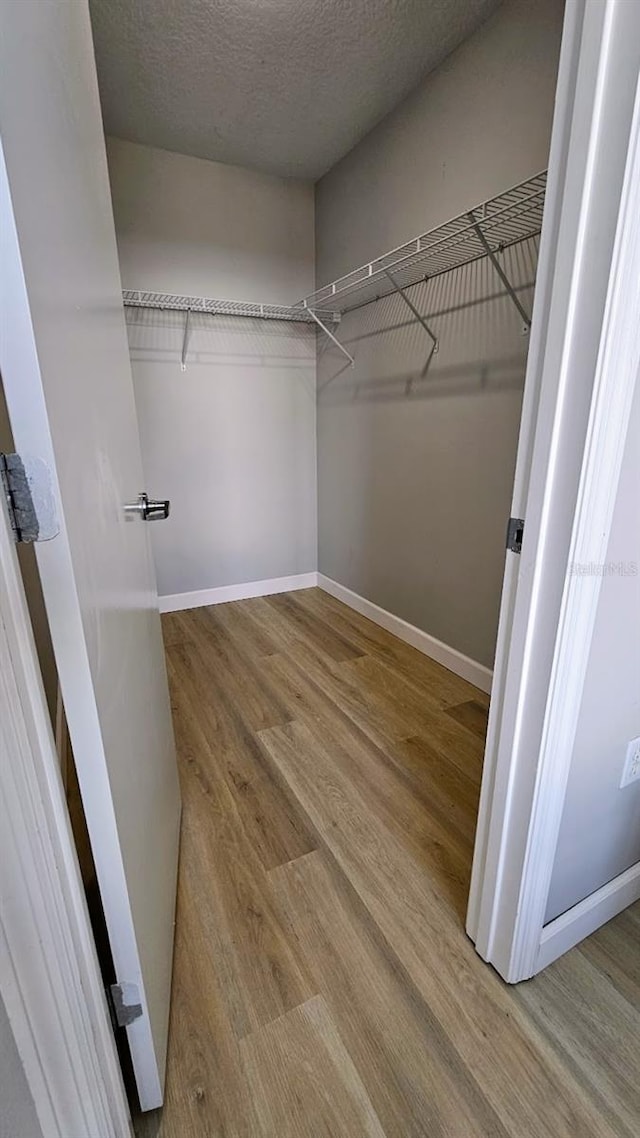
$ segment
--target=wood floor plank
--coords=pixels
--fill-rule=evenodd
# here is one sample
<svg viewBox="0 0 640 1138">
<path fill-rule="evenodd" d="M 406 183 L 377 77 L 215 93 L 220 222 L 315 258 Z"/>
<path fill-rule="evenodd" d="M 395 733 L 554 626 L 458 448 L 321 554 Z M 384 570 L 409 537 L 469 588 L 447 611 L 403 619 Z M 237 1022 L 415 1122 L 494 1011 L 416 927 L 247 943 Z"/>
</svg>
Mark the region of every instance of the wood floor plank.
<svg viewBox="0 0 640 1138">
<path fill-rule="evenodd" d="M 302 606 L 295 594 L 280 594 L 266 598 L 268 605 L 290 621 L 296 628 L 298 635 L 302 635 L 332 659 L 339 661 L 353 659 L 363 654 L 361 649 L 351 641 L 344 631 L 338 632 L 329 624 L 308 611 Z"/>
<path fill-rule="evenodd" d="M 310 964 L 319 991 L 328 1004 L 339 1031 L 360 1074 L 387 1138 L 425 1138 L 429 1135 L 456 1135 L 462 1138 L 485 1138 L 507 1134 L 435 1019 L 416 994 L 377 933 L 376 927 L 339 871 L 332 868 L 322 853 L 315 852 L 270 874 L 283 911 Z"/>
<path fill-rule="evenodd" d="M 228 784 L 198 722 L 198 706 L 174 656 L 170 653 L 169 668 L 185 818 L 181 854 L 187 870 L 192 864 L 191 876 L 196 875 L 202 889 L 201 917 L 211 942 L 211 959 L 223 981 L 226 1013 L 238 1038 L 312 996 L 307 973 L 294 945 L 288 941 L 280 922 L 264 867 Z"/>
<path fill-rule="evenodd" d="M 371 814 L 388 833 L 396 836 L 420 872 L 426 872 L 434 889 L 446 896 L 462 920 L 465 912 L 469 886 L 471 851 L 468 842 L 462 842 L 437 812 L 432 811 L 428 794 L 418 793 L 407 785 L 392 762 L 361 733 L 325 716 L 314 724 L 307 724 L 311 738 L 330 750 L 333 761 L 342 773 L 345 786 L 353 790 L 362 798 Z M 331 813 L 333 802 L 329 800 L 325 805 L 325 817 L 338 823 Z M 266 750 L 270 749 L 268 732 L 265 736 Z M 299 762 L 305 763 L 302 754 Z"/>
<path fill-rule="evenodd" d="M 278 654 L 265 662 L 269 672 L 284 685 L 282 691 L 293 715 L 331 745 L 346 774 L 359 785 L 375 810 L 385 817 L 387 825 L 401 835 L 420 865 L 429 866 L 433 878 L 449 897 L 461 919 L 466 909 L 479 788 L 451 763 L 449 774 L 445 773 L 446 760 L 421 740 L 391 743 L 373 730 L 368 732 L 359 711 L 354 719 L 303 674 L 297 665 Z M 456 787 L 460 788 L 460 794 L 453 793 Z M 353 714 L 348 700 L 345 705 Z"/>
<path fill-rule="evenodd" d="M 484 738 L 480 738 L 464 724 L 454 720 L 452 724 L 450 713 L 438 706 L 437 701 L 413 685 L 408 684 L 383 662 L 373 657 L 363 657 L 340 666 L 340 676 L 348 675 L 352 683 L 371 702 L 386 709 L 390 722 L 395 721 L 394 735 L 397 739 L 413 734 L 427 734 L 434 745 L 443 741 L 447 756 L 452 759 L 456 758 L 461 769 L 480 771 L 484 752 Z"/>
<path fill-rule="evenodd" d="M 186 637 L 186 633 L 179 613 L 166 613 L 162 619 L 162 632 L 165 649 L 185 642 Z"/>
<path fill-rule="evenodd" d="M 376 818 L 325 747 L 302 725 L 294 723 L 262 732 L 261 737 L 293 788 L 320 834 L 457 1051 L 505 1128 L 515 1135 L 553 1135 L 564 1138 L 580 1133 L 585 1138 L 612 1138 L 617 1133 L 586 1099 L 589 1090 L 575 1079 L 569 1069 L 558 1067 L 550 1042 L 527 1016 L 496 976 L 482 966 L 445 899 L 425 873 L 419 871 L 400 841 Z"/>
<path fill-rule="evenodd" d="M 278 649 L 278 643 L 270 634 L 263 630 L 258 622 L 251 617 L 245 606 L 247 602 L 242 601 L 216 605 L 215 613 L 217 619 L 225 630 L 233 639 L 245 656 L 255 660 L 274 654 Z"/>
<path fill-rule="evenodd" d="M 226 999 L 220 985 L 222 977 L 215 949 L 208 934 L 206 916 L 203 912 L 202 898 L 207 895 L 207 885 L 188 838 L 183 844 L 177 914 L 170 1030 L 171 1048 L 167 1072 L 164 1109 L 136 1117 L 136 1138 L 227 1138 L 254 1138 L 256 1127 L 250 1092 L 243 1074 L 239 1041 L 226 1012 Z M 179 1039 L 179 1061 L 173 1061 L 173 1047 Z"/>
<path fill-rule="evenodd" d="M 398 742 L 393 749 L 393 758 L 399 768 L 404 772 L 405 778 L 423 800 L 427 800 L 429 810 L 448 830 L 452 830 L 472 849 L 476 829 L 480 791 L 480 778 L 463 770 L 420 736 L 414 736 Z"/>
<path fill-rule="evenodd" d="M 242 700 L 242 685 L 229 683 L 207 656 L 206 645 L 197 637 L 193 640 L 175 645 L 167 650 L 167 658 L 181 676 L 174 691 L 179 695 L 181 687 L 188 690 L 192 704 L 197 705 L 194 713 L 208 743 L 218 757 L 234 765 L 234 780 L 242 773 L 247 780 L 252 780 L 257 771 L 263 769 L 262 754 L 252 723 L 273 722 L 274 718 L 286 723 L 292 717 L 283 702 L 275 712 L 269 698 L 264 705 L 262 698 Z"/>
<path fill-rule="evenodd" d="M 640 901 L 636 903 L 598 930 L 580 945 L 578 950 L 613 984 L 618 992 L 634 1007 L 640 1007 Z"/>
<path fill-rule="evenodd" d="M 177 674 L 175 689 L 178 700 L 181 686 L 187 687 L 197 706 L 198 725 L 210 750 L 216 754 L 216 769 L 225 780 L 232 796 L 248 838 L 261 859 L 263 866 L 268 869 L 316 848 L 315 837 L 309 830 L 300 811 L 273 781 L 258 739 L 244 721 L 245 708 L 240 709 L 227 696 L 227 692 L 208 671 L 202 659 L 201 646 L 196 635 L 194 642 L 177 644 L 167 652 L 170 666 Z M 202 767 L 196 764 L 195 772 L 201 772 Z M 188 744 L 186 740 L 182 744 L 184 750 Z"/>
<path fill-rule="evenodd" d="M 267 597 L 250 598 L 242 603 L 243 611 L 249 620 L 261 631 L 263 636 L 269 639 L 277 645 L 277 651 L 282 651 L 294 640 L 306 639 L 300 627 L 291 621 L 290 617 L 282 613 L 275 607 L 270 605 Z"/>
<path fill-rule="evenodd" d="M 264 668 L 272 677 L 276 677 L 279 688 L 284 693 L 291 719 L 304 714 L 320 702 L 325 708 L 334 707 L 382 749 L 411 733 L 411 727 L 388 706 L 371 700 L 359 687 L 348 672 L 344 672 L 342 666 L 326 660 L 300 641 L 292 639 L 286 649 L 264 662 Z"/>
<path fill-rule="evenodd" d="M 263 661 L 263 668 L 269 675 L 278 677 L 281 693 L 291 718 L 296 718 L 323 699 L 325 707 L 333 707 L 346 716 L 382 750 L 393 750 L 395 743 L 419 732 L 447 763 L 455 763 L 463 773 L 480 783 L 483 750 L 482 741 L 466 728 L 458 724 L 438 708 L 428 707 L 426 700 L 418 710 L 412 702 L 408 713 L 380 691 L 374 682 L 364 680 L 362 672 L 355 671 L 355 667 L 362 668 L 367 658 L 345 664 L 328 663 L 302 643 L 293 638 L 283 651 Z"/>
<path fill-rule="evenodd" d="M 445 713 L 473 732 L 484 742 L 487 730 L 488 710 L 475 699 L 453 706 L 449 706 Z"/>
<path fill-rule="evenodd" d="M 594 1092 L 598 1092 L 603 1113 L 608 1113 L 612 1125 L 619 1127 L 620 1133 L 637 1134 L 640 1127 L 640 1095 L 637 1048 L 628 1046 L 631 1039 L 640 1043 L 640 1009 L 625 999 L 588 959 L 586 954 L 579 951 L 559 959 L 531 982 L 518 986 L 513 995 L 554 1042 L 559 1054 L 567 1056 L 574 1070 Z M 640 965 L 636 956 L 636 968 Z"/>
<path fill-rule="evenodd" d="M 249 780 L 231 763 L 227 763 L 227 771 L 232 782 L 236 805 L 246 833 L 265 869 L 270 869 L 298 858 L 315 849 L 317 844 L 316 839 L 300 814 L 268 775 L 259 772 Z"/>
<path fill-rule="evenodd" d="M 299 602 L 339 629 L 349 629 L 349 635 L 353 642 L 361 647 L 363 654 L 372 655 L 390 666 L 408 682 L 419 684 L 422 689 L 433 694 L 442 707 L 474 699 L 488 707 L 489 696 L 445 667 L 342 603 L 320 588 L 300 591 Z"/>
<path fill-rule="evenodd" d="M 289 717 L 284 707 L 272 689 L 265 687 L 259 662 L 253 660 L 243 652 L 226 630 L 212 607 L 203 607 L 183 615 L 182 622 L 184 628 L 188 631 L 190 642 L 199 648 L 200 666 L 209 682 L 223 690 L 227 698 L 236 709 L 241 710 L 243 723 L 252 731 L 286 722 Z"/>
<path fill-rule="evenodd" d="M 324 1000 L 316 997 L 243 1041 L 242 1048 L 244 1064 L 263 1138 L 299 1138 L 303 1133 L 316 1138 L 386 1138 L 356 1068 L 342 1042 Z"/>
</svg>

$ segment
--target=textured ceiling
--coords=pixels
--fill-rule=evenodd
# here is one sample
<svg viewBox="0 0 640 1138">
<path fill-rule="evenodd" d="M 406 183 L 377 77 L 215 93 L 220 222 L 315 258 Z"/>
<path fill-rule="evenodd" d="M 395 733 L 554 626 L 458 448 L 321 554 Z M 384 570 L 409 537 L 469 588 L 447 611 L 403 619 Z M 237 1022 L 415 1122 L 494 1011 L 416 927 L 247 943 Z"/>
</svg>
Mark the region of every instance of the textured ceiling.
<svg viewBox="0 0 640 1138">
<path fill-rule="evenodd" d="M 321 176 L 497 7 L 500 0 L 90 0 L 105 129 L 114 136 L 200 157 L 261 169 L 272 173 L 316 179 Z"/>
</svg>

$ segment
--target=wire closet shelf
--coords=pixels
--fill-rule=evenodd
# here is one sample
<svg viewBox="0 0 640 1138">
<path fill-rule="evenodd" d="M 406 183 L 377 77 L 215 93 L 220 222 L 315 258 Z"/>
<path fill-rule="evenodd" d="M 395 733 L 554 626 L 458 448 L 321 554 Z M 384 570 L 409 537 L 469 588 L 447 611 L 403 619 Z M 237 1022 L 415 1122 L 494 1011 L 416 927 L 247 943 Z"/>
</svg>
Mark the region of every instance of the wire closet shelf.
<svg viewBox="0 0 640 1138">
<path fill-rule="evenodd" d="M 396 248 L 325 286 L 292 305 L 231 301 L 205 297 L 139 290 L 123 290 L 124 307 L 184 312 L 185 320 L 181 365 L 185 370 L 190 331 L 190 318 L 193 313 L 255 319 L 312 323 L 319 327 L 353 365 L 354 359 L 328 325 L 337 326 L 343 314 L 398 292 L 430 337 L 432 346 L 427 365 L 434 351 L 438 350 L 437 338 L 406 292 L 413 286 L 485 257 L 489 258 L 528 331 L 531 321 L 501 262 L 500 253 L 509 247 L 537 236 L 541 232 L 547 175 L 545 171 Z"/>
<path fill-rule="evenodd" d="M 315 323 L 314 318 L 310 311 L 299 305 L 279 305 L 263 303 L 222 300 L 207 297 L 138 290 L 122 290 L 123 303 L 125 307 L 154 309 L 158 310 L 203 313 L 215 316 L 226 316 L 310 323 Z M 321 310 L 316 314 L 330 322 L 339 322 L 339 313 Z"/>
<path fill-rule="evenodd" d="M 342 314 L 487 256 L 496 264 L 496 257 L 507 247 L 537 236 L 541 231 L 547 175 L 545 171 L 439 226 L 388 252 L 309 295 L 300 304 L 307 309 L 331 309 Z"/>
</svg>

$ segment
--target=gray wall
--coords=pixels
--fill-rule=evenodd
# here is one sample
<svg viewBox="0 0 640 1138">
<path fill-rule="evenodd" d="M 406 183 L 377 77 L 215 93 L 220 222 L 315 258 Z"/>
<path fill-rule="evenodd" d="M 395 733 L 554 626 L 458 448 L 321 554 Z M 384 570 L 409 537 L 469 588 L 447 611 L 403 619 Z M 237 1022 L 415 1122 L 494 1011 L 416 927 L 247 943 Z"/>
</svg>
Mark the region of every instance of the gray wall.
<svg viewBox="0 0 640 1138">
<path fill-rule="evenodd" d="M 503 296 L 490 266 L 482 262 L 414 290 L 413 299 L 430 317 L 442 343 L 425 380 L 419 379 L 427 348 L 426 337 L 398 298 L 369 306 L 343 320 L 340 333 L 356 355 L 355 371 L 344 371 L 334 350 L 321 350 L 318 369 L 319 570 L 487 666 L 492 667 L 527 346 L 520 320 Z M 561 0 L 508 0 L 493 17 L 426 79 L 423 85 L 318 183 L 316 190 L 317 285 L 322 284 L 546 168 L 564 7 Z M 532 279 L 533 250 L 521 247 L 512 257 L 511 269 L 521 286 Z"/>
<path fill-rule="evenodd" d="M 40 1138 L 42 1133 L 31 1094 L 26 1079 L 3 1001 L 0 998 L 0 1138 Z"/>
<path fill-rule="evenodd" d="M 627 742 L 640 735 L 640 452 L 640 386 L 638 382 L 629 426 L 606 561 L 611 570 L 603 577 L 585 683 L 547 909 L 546 920 L 551 920 L 640 860 L 640 780 L 620 789 Z"/>
<path fill-rule="evenodd" d="M 179 370 L 184 321 L 180 314 L 140 311 L 127 315 L 146 484 L 150 494 L 172 498 L 171 518 L 152 527 L 159 594 L 173 594 L 311 571 L 316 569 L 315 332 L 303 325 L 193 316 L 187 372 Z M 123 287 L 241 300 L 291 303 L 312 289 L 314 268 L 313 189 L 310 183 L 284 179 L 110 139 L 108 154 Z"/>
</svg>

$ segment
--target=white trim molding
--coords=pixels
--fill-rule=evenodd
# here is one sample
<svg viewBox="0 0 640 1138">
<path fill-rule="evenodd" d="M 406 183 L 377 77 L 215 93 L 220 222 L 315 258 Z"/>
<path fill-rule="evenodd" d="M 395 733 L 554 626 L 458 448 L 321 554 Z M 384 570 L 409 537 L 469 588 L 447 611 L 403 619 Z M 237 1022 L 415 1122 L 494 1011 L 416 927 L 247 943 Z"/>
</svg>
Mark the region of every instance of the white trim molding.
<svg viewBox="0 0 640 1138">
<path fill-rule="evenodd" d="M 19 570 L 3 501 L 0 512 L 0 988 L 44 1138 L 68 1138 L 72 1135 L 90 1135 L 94 1138 L 123 1138 L 131 1133 L 130 1120 L 66 807 L 58 761 Z"/>
<path fill-rule="evenodd" d="M 159 596 L 159 612 L 165 613 L 253 598 L 314 587 L 318 582 L 318 574 L 314 572 L 300 574 L 218 587 L 195 591 Z"/>
<path fill-rule="evenodd" d="M 605 561 L 633 397 L 640 368 L 640 217 L 636 206 L 640 189 L 640 90 L 637 58 L 627 52 L 632 22 L 640 23 L 640 10 L 619 0 L 605 0 L 601 6 L 585 5 L 574 109 L 580 129 L 573 125 L 564 184 L 556 272 L 548 325 L 533 332 L 545 338 L 543 371 L 521 564 L 519 570 L 502 721 L 491 778 L 481 800 L 483 849 L 476 845 L 472 900 L 467 928 L 480 954 L 510 983 L 529 977 L 570 945 L 569 924 L 592 931 L 585 917 L 588 900 L 562 917 L 557 936 L 544 930 L 544 920 L 602 577 L 572 574 L 572 564 Z M 595 900 L 588 912 L 605 913 L 607 908 Z"/>
<path fill-rule="evenodd" d="M 618 876 L 550 922 L 543 928 L 534 969 L 537 973 L 640 898 L 640 863 L 636 863 Z"/>
<path fill-rule="evenodd" d="M 317 584 L 322 589 L 351 608 L 482 690 L 487 693 L 491 692 L 492 671 L 488 668 L 427 633 L 416 626 L 393 614 L 321 573 L 317 574 Z"/>
<path fill-rule="evenodd" d="M 512 952 L 512 966 L 516 972 L 531 975 L 536 970 L 541 934 L 546 909 L 589 656 L 603 577 L 572 574 L 572 564 L 602 564 L 606 556 L 628 429 L 628 425 L 640 364 L 640 217 L 637 204 L 640 191 L 640 86 L 639 82 L 606 305 L 569 558 L 538 766 L 520 897 L 521 920 L 517 923 Z"/>
<path fill-rule="evenodd" d="M 544 212 L 533 307 L 533 314 L 510 516 L 526 519 L 526 537 L 521 554 L 506 550 L 494 669 L 494 675 L 483 768 L 483 774 L 466 926 L 468 934 L 482 953 L 485 941 L 489 907 L 485 881 L 493 888 L 490 841 L 496 830 L 495 818 L 503 811 L 514 746 L 516 704 L 513 692 L 519 681 L 524 662 L 523 622 L 517 620 L 516 602 L 521 573 L 525 580 L 530 579 L 532 570 L 529 564 L 533 523 L 529 493 L 548 329 L 552 313 L 557 307 L 556 267 L 564 252 L 559 240 L 567 190 L 570 142 L 575 120 L 576 83 L 583 38 L 584 5 L 576 1 L 566 5 L 559 66 Z"/>
</svg>

